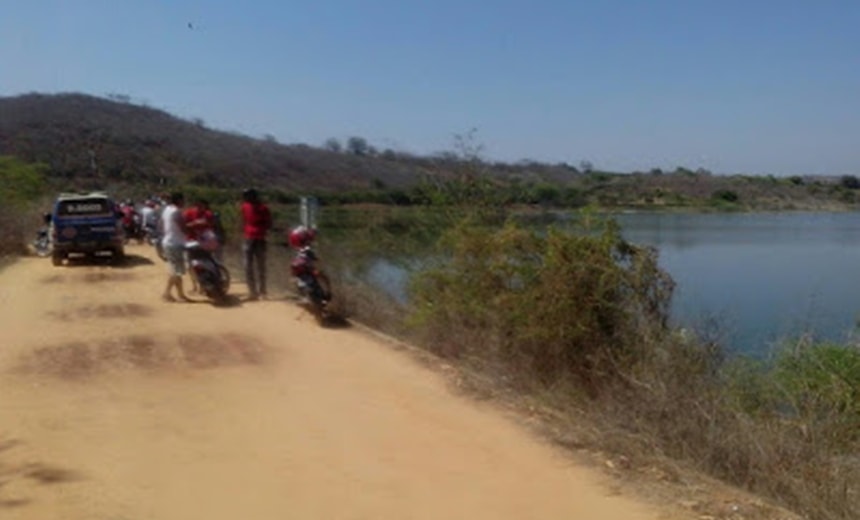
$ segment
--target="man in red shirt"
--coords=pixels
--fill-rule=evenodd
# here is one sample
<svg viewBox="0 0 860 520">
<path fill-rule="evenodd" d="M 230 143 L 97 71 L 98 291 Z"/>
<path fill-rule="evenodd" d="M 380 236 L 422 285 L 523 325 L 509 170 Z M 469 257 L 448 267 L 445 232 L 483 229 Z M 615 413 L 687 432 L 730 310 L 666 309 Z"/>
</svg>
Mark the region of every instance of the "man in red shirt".
<svg viewBox="0 0 860 520">
<path fill-rule="evenodd" d="M 254 300 L 266 297 L 266 236 L 272 225 L 272 220 L 270 210 L 260 199 L 258 192 L 254 189 L 246 189 L 242 195 L 241 214 L 242 218 L 244 242 L 243 247 L 245 276 L 249 291 L 248 300 Z"/>
</svg>

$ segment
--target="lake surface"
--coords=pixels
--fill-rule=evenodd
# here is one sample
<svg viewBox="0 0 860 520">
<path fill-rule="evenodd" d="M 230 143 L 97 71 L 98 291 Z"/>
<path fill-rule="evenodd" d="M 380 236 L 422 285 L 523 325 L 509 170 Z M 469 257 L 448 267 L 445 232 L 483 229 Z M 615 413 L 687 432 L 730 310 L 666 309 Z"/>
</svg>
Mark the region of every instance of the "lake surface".
<svg viewBox="0 0 860 520">
<path fill-rule="evenodd" d="M 659 249 L 661 265 L 677 283 L 673 304 L 673 322 L 683 326 L 717 330 L 724 345 L 748 353 L 766 354 L 777 341 L 809 333 L 820 339 L 843 341 L 852 339 L 860 312 L 860 214 L 846 213 L 698 214 L 654 214 L 635 213 L 617 215 L 624 237 L 632 242 L 653 245 Z"/>
<path fill-rule="evenodd" d="M 860 314 L 860 214 L 849 213 L 693 214 L 625 213 L 616 216 L 626 240 L 658 247 L 660 264 L 676 282 L 671 318 L 675 325 L 696 329 L 735 351 L 765 356 L 777 342 L 809 333 L 817 338 L 843 342 L 852 339 Z M 407 271 L 380 260 L 370 269 L 370 278 L 401 300 L 405 298 Z"/>
</svg>

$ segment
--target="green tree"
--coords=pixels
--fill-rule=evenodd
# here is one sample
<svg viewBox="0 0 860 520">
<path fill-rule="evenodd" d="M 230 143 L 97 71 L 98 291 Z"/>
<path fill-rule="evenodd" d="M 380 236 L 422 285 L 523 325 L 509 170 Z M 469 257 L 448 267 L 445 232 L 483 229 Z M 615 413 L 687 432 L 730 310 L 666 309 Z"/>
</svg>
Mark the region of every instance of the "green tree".
<svg viewBox="0 0 860 520">
<path fill-rule="evenodd" d="M 332 152 L 339 153 L 343 151 L 343 147 L 339 140 L 335 138 L 328 138 L 323 145 L 323 148 L 327 150 Z"/>
<path fill-rule="evenodd" d="M 362 156 L 369 155 L 370 147 L 367 140 L 364 138 L 356 136 L 352 136 L 347 141 L 346 148 L 348 152 L 354 155 Z"/>
<path fill-rule="evenodd" d="M 840 185 L 845 188 L 853 190 L 860 189 L 860 180 L 857 176 L 851 175 L 845 175 L 840 178 Z"/>
</svg>

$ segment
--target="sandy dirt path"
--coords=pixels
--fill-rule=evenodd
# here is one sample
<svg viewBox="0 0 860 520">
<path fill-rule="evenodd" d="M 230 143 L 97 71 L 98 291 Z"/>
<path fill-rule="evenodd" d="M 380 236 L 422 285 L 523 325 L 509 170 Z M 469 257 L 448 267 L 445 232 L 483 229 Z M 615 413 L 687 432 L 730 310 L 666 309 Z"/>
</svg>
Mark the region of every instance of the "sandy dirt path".
<svg viewBox="0 0 860 520">
<path fill-rule="evenodd" d="M 49 260 L 27 257 L 0 272 L 0 518 L 5 520 L 334 519 L 662 519 L 657 511 L 611 491 L 598 473 L 577 465 L 487 404 L 479 404 L 452 393 L 441 376 L 356 328 L 323 329 L 289 301 L 250 302 L 226 309 L 200 304 L 163 303 L 159 298 L 167 271 L 147 246 L 130 246 L 131 266 L 52 266 Z M 245 286 L 234 283 L 232 293 L 242 296 Z"/>
</svg>

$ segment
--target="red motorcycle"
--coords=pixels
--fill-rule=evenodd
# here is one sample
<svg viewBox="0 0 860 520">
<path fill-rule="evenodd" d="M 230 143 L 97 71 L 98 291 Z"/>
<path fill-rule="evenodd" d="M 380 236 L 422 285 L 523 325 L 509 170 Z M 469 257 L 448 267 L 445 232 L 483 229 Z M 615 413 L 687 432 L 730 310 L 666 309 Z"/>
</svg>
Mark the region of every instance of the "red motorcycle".
<svg viewBox="0 0 860 520">
<path fill-rule="evenodd" d="M 217 260 L 213 254 L 214 248 L 217 243 L 210 240 L 202 239 L 198 241 L 190 241 L 186 243 L 186 249 L 190 266 L 204 294 L 216 303 L 225 302 L 230 283 L 230 274 L 226 267 Z"/>
<path fill-rule="evenodd" d="M 297 289 L 302 298 L 301 304 L 314 315 L 318 322 L 322 325 L 330 317 L 329 306 L 332 297 L 329 279 L 316 265 L 318 258 L 311 246 L 316 234 L 314 229 L 299 226 L 291 231 L 289 235 L 289 242 L 292 247 L 297 250 L 296 255 L 291 262 L 291 272 L 295 279 Z"/>
</svg>

